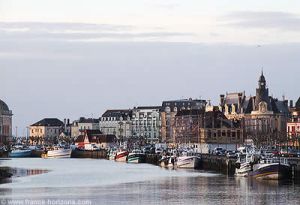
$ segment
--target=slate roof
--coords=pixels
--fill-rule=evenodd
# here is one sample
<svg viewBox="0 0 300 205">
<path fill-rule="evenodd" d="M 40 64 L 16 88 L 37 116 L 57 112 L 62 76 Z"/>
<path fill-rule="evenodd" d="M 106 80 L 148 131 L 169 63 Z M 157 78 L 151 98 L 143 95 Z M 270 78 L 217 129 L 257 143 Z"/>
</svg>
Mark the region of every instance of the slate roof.
<svg viewBox="0 0 300 205">
<path fill-rule="evenodd" d="M 56 127 L 63 126 L 63 122 L 56 118 L 45 118 L 31 125 L 32 126 L 49 126 Z"/>
<path fill-rule="evenodd" d="M 245 96 L 243 92 L 238 92 L 236 93 L 227 93 L 225 99 L 225 104 L 230 104 L 228 105 L 234 104 L 238 104 L 239 100 L 239 95 L 240 95 L 242 99 L 242 104 L 245 99 Z"/>
<path fill-rule="evenodd" d="M 78 123 L 99 123 L 99 119 L 89 118 L 80 117 Z"/>
<path fill-rule="evenodd" d="M 173 112 L 175 107 L 179 110 L 184 107 L 186 110 L 189 106 L 190 109 L 203 109 L 206 105 L 207 104 L 206 100 L 194 99 L 179 99 L 181 100 L 177 100 L 163 101 L 161 108 L 161 111 L 165 111 L 166 107 L 168 107 L 172 110 L 170 111 Z"/>
<path fill-rule="evenodd" d="M 132 110 L 128 109 L 116 109 L 114 110 L 106 110 L 105 113 L 102 114 L 102 117 L 114 117 L 117 119 L 115 120 L 120 120 L 121 116 L 123 119 L 127 119 L 127 117 L 131 118 L 132 116 Z"/>
<path fill-rule="evenodd" d="M 296 108 L 300 108 L 300 96 L 295 105 Z"/>
<path fill-rule="evenodd" d="M 159 109 L 160 111 L 161 107 L 162 106 L 138 106 L 140 107 L 136 107 L 136 109 Z"/>
</svg>

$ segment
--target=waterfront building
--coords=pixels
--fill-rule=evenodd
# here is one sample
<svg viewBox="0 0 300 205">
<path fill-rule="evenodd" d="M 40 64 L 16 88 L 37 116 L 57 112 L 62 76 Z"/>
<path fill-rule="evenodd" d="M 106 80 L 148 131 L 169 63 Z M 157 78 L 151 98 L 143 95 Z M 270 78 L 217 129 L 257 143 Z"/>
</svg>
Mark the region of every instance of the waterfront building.
<svg viewBox="0 0 300 205">
<path fill-rule="evenodd" d="M 35 123 L 30 126 L 30 132 L 29 137 L 31 145 L 32 144 L 51 144 L 56 143 L 58 142 L 58 138 L 60 134 L 64 129 L 64 123 L 58 119 L 56 118 L 45 118 Z"/>
<path fill-rule="evenodd" d="M 93 147 L 90 145 L 94 145 L 98 147 L 98 148 L 107 149 L 113 147 L 115 147 L 117 144 L 117 139 L 115 135 L 105 134 L 104 134 L 99 130 L 85 130 L 83 135 L 78 136 L 76 140 L 75 141 L 75 145 L 80 148 Z"/>
<path fill-rule="evenodd" d="M 115 135 L 118 139 L 124 138 L 128 138 L 132 136 L 131 130 L 132 132 L 131 124 L 133 123 L 131 122 L 132 116 L 132 110 L 128 109 L 117 109 L 113 110 L 106 110 L 104 114 L 101 116 L 100 121 L 100 130 L 105 134 Z"/>
<path fill-rule="evenodd" d="M 258 87 L 256 90 L 256 95 L 247 97 L 244 92 L 230 93 L 226 93 L 226 95 L 220 95 L 220 101 L 219 108 L 224 114 L 228 119 L 241 121 L 240 123 L 244 126 L 246 138 L 252 139 L 256 145 L 271 145 L 275 144 L 280 141 L 284 140 L 286 135 L 286 127 L 287 119 L 289 114 L 288 107 L 288 101 L 284 99 L 281 101 L 277 99 L 270 96 L 265 77 L 262 73 L 258 81 Z"/>
<path fill-rule="evenodd" d="M 135 107 L 132 111 L 132 136 L 133 138 L 137 138 L 147 143 L 155 143 L 160 141 L 160 135 L 161 121 L 160 112 L 161 106 L 144 106 L 142 107 Z"/>
<path fill-rule="evenodd" d="M 0 146 L 4 144 L 8 144 L 11 140 L 12 136 L 12 112 L 4 101 L 0 100 Z"/>
<path fill-rule="evenodd" d="M 161 132 L 162 142 L 170 143 L 174 143 L 175 142 L 174 133 L 174 129 L 175 117 L 178 111 L 185 110 L 191 110 L 191 109 L 195 110 L 200 110 L 206 107 L 206 100 L 193 99 L 189 98 L 191 99 L 174 100 L 168 101 L 163 101 L 160 114 L 161 116 Z"/>
<path fill-rule="evenodd" d="M 291 146 L 299 148 L 300 144 L 300 96 L 298 100 L 295 105 L 296 106 L 293 106 L 293 102 L 291 100 L 290 107 L 290 117 L 287 124 L 287 129 L 289 144 L 289 146 Z"/>
<path fill-rule="evenodd" d="M 178 112 L 175 118 L 175 133 L 174 133 L 177 146 L 193 148 L 196 152 L 207 153 L 211 152 L 214 148 L 218 147 L 222 147 L 229 150 L 234 150 L 242 144 L 243 144 L 244 137 L 243 128 L 239 121 L 235 121 L 227 119 L 226 116 L 215 107 L 211 111 L 199 110 L 182 110 Z"/>
<path fill-rule="evenodd" d="M 74 120 L 70 126 L 71 132 L 71 137 L 72 139 L 76 139 L 79 135 L 83 135 L 85 130 L 100 130 L 99 123 L 99 119 L 89 118 L 80 117 L 79 120 Z"/>
<path fill-rule="evenodd" d="M 281 101 L 273 97 L 269 96 L 269 90 L 267 87 L 266 80 L 263 74 L 259 77 L 258 86 L 255 96 L 249 98 L 246 108 L 244 118 L 244 122 L 246 137 L 253 140 L 255 144 L 259 146 L 262 145 L 273 145 L 279 142 L 286 141 L 286 126 L 289 113 L 288 106 L 288 101 L 284 99 Z"/>
</svg>

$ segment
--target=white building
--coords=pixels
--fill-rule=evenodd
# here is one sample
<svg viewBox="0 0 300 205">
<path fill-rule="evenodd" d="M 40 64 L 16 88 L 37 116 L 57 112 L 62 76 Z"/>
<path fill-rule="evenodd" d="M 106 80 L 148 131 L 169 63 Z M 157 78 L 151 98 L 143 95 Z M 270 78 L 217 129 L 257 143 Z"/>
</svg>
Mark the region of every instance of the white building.
<svg viewBox="0 0 300 205">
<path fill-rule="evenodd" d="M 161 106 L 149 106 L 145 107 L 138 107 L 133 109 L 132 116 L 132 133 L 133 137 L 135 137 L 143 139 L 148 143 L 150 143 L 159 142 L 161 137 L 160 136 L 161 121 L 160 112 Z"/>
<path fill-rule="evenodd" d="M 100 121 L 100 129 L 102 133 L 110 135 L 114 135 L 119 139 L 123 137 L 127 138 L 132 136 L 131 130 L 131 126 L 132 110 L 108 110 L 101 116 Z"/>
</svg>

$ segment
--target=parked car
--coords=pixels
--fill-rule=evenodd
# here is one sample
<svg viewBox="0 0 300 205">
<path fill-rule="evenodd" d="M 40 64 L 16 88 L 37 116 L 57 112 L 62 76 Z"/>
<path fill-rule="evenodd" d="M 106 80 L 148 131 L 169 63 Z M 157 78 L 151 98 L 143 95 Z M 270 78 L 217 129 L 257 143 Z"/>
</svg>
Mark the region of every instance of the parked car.
<svg viewBox="0 0 300 205">
<path fill-rule="evenodd" d="M 229 158 L 236 158 L 237 156 L 237 152 L 232 150 L 228 150 L 227 152 L 226 150 L 226 157 Z"/>
<path fill-rule="evenodd" d="M 220 147 L 217 147 L 213 150 L 213 154 L 216 155 L 225 155 L 226 150 Z"/>
<path fill-rule="evenodd" d="M 163 149 L 161 148 L 156 148 L 155 153 L 157 154 L 161 154 L 163 151 Z"/>
</svg>

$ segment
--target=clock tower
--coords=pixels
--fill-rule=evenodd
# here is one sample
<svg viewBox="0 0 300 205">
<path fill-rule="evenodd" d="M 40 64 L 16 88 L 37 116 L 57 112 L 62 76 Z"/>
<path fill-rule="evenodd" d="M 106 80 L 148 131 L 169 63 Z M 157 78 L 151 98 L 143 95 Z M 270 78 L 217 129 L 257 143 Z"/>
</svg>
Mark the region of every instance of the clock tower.
<svg viewBox="0 0 300 205">
<path fill-rule="evenodd" d="M 265 104 L 266 104 L 266 111 L 272 111 L 271 106 L 269 95 L 269 91 L 266 85 L 266 80 L 262 71 L 260 78 L 259 76 L 258 84 L 258 88 L 256 90 L 255 105 L 255 109 L 256 111 L 260 110 L 261 101 L 262 102 Z"/>
</svg>

